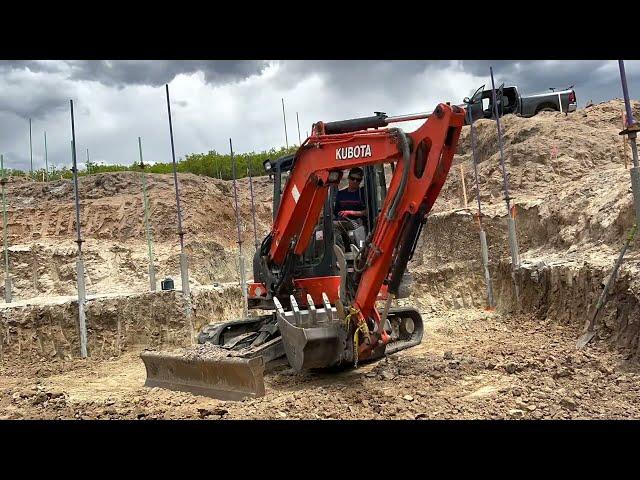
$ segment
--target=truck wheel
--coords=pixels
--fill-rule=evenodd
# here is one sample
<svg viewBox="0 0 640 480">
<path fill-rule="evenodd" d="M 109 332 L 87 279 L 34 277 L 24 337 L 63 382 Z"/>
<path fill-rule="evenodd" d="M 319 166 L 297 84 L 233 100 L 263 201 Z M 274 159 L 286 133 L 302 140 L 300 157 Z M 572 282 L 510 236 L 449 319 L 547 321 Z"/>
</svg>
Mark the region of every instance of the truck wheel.
<svg viewBox="0 0 640 480">
<path fill-rule="evenodd" d="M 540 105 L 539 105 L 536 111 L 536 114 L 540 112 L 552 112 L 559 111 L 559 110 L 555 105 L 548 103 Z"/>
</svg>

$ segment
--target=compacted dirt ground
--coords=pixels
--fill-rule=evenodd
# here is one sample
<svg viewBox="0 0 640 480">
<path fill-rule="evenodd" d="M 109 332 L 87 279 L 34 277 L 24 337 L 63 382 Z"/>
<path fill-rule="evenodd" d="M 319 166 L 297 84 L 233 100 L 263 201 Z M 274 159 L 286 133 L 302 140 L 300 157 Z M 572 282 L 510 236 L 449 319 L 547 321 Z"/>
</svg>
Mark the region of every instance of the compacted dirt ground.
<svg viewBox="0 0 640 480">
<path fill-rule="evenodd" d="M 239 402 L 221 401 L 186 393 L 144 387 L 145 369 L 137 353 L 132 351 L 106 361 L 83 360 L 18 363 L 6 362 L 0 369 L 0 418 L 69 419 L 367 419 L 569 419 L 588 418 L 619 419 L 640 417 L 640 370 L 635 362 L 627 362 L 621 352 L 597 340 L 580 351 L 574 346 L 579 329 L 521 316 L 508 317 L 498 313 L 467 309 L 450 314 L 426 316 L 423 344 L 374 363 L 362 365 L 358 369 L 334 373 L 296 373 L 286 369 L 266 375 L 266 396 Z"/>
</svg>

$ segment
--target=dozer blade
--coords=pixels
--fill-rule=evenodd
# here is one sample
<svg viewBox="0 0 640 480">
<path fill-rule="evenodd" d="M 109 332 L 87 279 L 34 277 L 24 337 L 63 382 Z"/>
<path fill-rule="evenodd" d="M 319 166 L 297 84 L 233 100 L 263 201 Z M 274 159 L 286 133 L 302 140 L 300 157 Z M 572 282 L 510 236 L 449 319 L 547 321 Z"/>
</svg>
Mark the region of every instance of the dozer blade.
<svg viewBox="0 0 640 480">
<path fill-rule="evenodd" d="M 145 365 L 147 374 L 145 386 L 150 387 L 157 387 L 180 391 L 184 391 L 224 400 L 241 400 L 248 397 L 258 397 L 265 395 L 265 389 L 263 376 L 264 370 L 264 361 L 262 357 L 250 358 L 243 358 L 230 356 L 217 358 L 190 358 L 180 354 L 149 352 L 145 351 L 140 355 Z"/>
</svg>

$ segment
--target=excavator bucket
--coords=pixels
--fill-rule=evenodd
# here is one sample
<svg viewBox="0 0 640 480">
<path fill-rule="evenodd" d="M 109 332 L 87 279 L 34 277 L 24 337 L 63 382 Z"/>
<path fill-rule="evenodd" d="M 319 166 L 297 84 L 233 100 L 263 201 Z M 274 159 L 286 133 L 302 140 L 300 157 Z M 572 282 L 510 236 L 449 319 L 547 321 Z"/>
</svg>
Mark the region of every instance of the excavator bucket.
<svg viewBox="0 0 640 480">
<path fill-rule="evenodd" d="M 181 354 L 144 351 L 140 355 L 145 365 L 147 374 L 145 386 L 150 387 L 157 387 L 188 392 L 224 400 L 241 400 L 248 397 L 259 397 L 265 395 L 264 376 L 264 359 L 260 356 L 253 358 L 245 358 L 230 356 L 224 356 L 209 358 L 191 357 Z"/>
<path fill-rule="evenodd" d="M 318 325 L 305 328 L 294 325 L 284 316 L 278 316 L 278 324 L 289 364 L 297 371 L 315 368 L 324 368 L 336 365 L 340 361 L 345 344 L 346 336 L 336 324 L 323 326 Z"/>
<path fill-rule="evenodd" d="M 285 311 L 278 300 L 274 299 L 277 310 L 276 316 L 285 353 L 289 364 L 297 371 L 315 368 L 326 368 L 340 363 L 345 346 L 346 338 L 346 332 L 341 326 L 343 322 L 338 316 L 336 308 L 331 306 L 327 297 L 323 292 L 324 308 L 316 309 L 311 298 L 308 299 L 309 308 L 305 310 L 300 310 L 294 297 L 290 296 L 292 310 Z"/>
</svg>

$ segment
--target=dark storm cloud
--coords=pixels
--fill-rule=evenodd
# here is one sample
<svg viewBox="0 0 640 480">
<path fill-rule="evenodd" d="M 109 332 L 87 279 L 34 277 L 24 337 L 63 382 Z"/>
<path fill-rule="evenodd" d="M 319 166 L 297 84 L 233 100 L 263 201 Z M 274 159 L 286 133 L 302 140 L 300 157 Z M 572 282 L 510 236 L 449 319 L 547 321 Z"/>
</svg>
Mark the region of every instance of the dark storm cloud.
<svg viewBox="0 0 640 480">
<path fill-rule="evenodd" d="M 351 92 L 361 90 L 372 86 L 376 88 L 387 88 L 391 94 L 397 93 L 394 86 L 402 84 L 414 76 L 428 69 L 439 65 L 443 68 L 449 68 L 451 61 L 397 60 L 330 60 L 326 61 L 320 60 L 308 61 L 304 60 L 282 62 L 282 73 L 278 79 L 288 87 L 295 83 L 300 77 L 318 74 L 325 78 L 329 87 L 340 91 Z"/>
<path fill-rule="evenodd" d="M 169 61 L 147 60 L 142 61 L 126 60 L 113 61 L 101 60 L 93 60 L 89 61 L 78 61 L 68 62 L 71 67 L 71 79 L 97 81 L 105 85 L 112 86 L 140 85 L 159 86 L 169 82 L 179 74 L 188 74 L 200 71 L 204 73 L 206 82 L 214 84 L 240 80 L 253 75 L 260 74 L 267 65 L 267 61 L 225 60 L 205 61 L 201 60 L 187 61 Z"/>
<path fill-rule="evenodd" d="M 0 60 L 0 73 L 4 73 L 13 70 L 22 70 L 27 69 L 33 72 L 54 73 L 60 72 L 64 65 L 62 62 L 43 62 L 31 60 L 24 61 L 22 60 Z"/>
<path fill-rule="evenodd" d="M 32 118 L 43 118 L 50 114 L 62 109 L 68 108 L 68 102 L 75 92 L 74 85 L 52 76 L 48 76 L 38 79 L 26 78 L 20 75 L 0 75 L 0 112 L 12 114 L 23 119 Z"/>
</svg>

